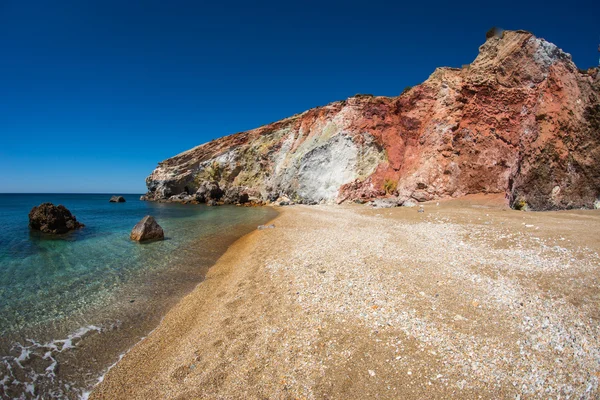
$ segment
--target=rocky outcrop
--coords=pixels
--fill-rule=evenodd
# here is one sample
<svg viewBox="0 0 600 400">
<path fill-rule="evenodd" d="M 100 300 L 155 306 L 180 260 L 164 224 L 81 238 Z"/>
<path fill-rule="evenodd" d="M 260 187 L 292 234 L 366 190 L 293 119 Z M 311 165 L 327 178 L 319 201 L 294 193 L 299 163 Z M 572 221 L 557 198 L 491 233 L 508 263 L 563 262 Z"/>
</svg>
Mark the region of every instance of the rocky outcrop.
<svg viewBox="0 0 600 400">
<path fill-rule="evenodd" d="M 148 215 L 143 218 L 140 222 L 138 222 L 132 230 L 130 235 L 130 239 L 138 242 L 154 240 L 160 240 L 164 239 L 164 231 L 152 216 Z"/>
<path fill-rule="evenodd" d="M 386 204 L 422 201 L 480 193 L 505 193 L 512 205 L 523 204 L 534 210 L 592 207 L 600 194 L 600 76 L 598 69 L 578 70 L 567 53 L 526 31 L 507 31 L 487 37 L 475 61 L 460 68 L 439 68 L 423 83 L 394 98 L 361 95 L 319 107 L 259 128 L 214 140 L 161 162 L 147 179 L 147 200 L 165 200 L 182 193 L 203 201 L 236 202 L 237 192 L 268 202 L 285 196 L 297 203 L 343 202 L 348 201 L 365 202 L 379 198 L 392 198 Z M 207 196 L 213 187 L 219 190 Z"/>
<path fill-rule="evenodd" d="M 216 202 L 220 201 L 224 194 L 223 190 L 219 186 L 219 184 L 215 182 L 206 181 L 201 183 L 195 193 L 195 196 L 198 201 L 204 202 L 208 202 L 212 200 Z M 229 189 L 234 191 L 238 188 Z"/>
<path fill-rule="evenodd" d="M 118 196 L 114 195 L 110 198 L 109 202 L 122 203 L 126 202 L 125 198 L 122 196 Z"/>
<path fill-rule="evenodd" d="M 33 207 L 29 214 L 29 225 L 30 229 L 50 234 L 63 234 L 76 229 L 84 227 L 84 224 L 78 222 L 76 218 L 67 208 L 62 205 L 55 206 L 53 203 L 44 203 L 38 206 Z"/>
</svg>

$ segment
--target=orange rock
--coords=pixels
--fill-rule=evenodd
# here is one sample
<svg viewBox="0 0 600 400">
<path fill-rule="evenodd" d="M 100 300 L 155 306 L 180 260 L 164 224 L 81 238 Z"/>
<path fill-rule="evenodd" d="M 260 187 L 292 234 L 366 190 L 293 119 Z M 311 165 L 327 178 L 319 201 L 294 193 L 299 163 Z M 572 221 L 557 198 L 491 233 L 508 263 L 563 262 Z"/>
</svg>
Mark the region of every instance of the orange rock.
<svg viewBox="0 0 600 400">
<path fill-rule="evenodd" d="M 579 72 L 569 55 L 555 46 L 524 31 L 505 31 L 502 35 L 490 37 L 480 48 L 479 56 L 470 64 L 462 68 L 439 68 L 423 83 L 397 97 L 359 95 L 310 110 L 259 128 L 214 140 L 162 162 L 147 179 L 148 199 L 160 200 L 216 180 L 223 190 L 239 190 L 270 202 L 284 194 L 296 202 L 312 204 L 323 202 L 367 201 L 382 196 L 396 196 L 403 200 L 411 198 L 420 201 L 482 193 L 504 193 L 511 204 L 538 210 L 587 207 L 592 209 L 600 188 L 600 85 L 598 69 Z"/>
</svg>

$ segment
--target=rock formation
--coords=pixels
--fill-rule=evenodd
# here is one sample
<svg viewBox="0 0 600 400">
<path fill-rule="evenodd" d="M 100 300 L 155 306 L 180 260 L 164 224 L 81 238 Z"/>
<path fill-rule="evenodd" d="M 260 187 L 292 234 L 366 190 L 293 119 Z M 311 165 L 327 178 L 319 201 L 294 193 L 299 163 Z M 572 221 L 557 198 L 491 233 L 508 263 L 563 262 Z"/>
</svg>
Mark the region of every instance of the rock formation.
<svg viewBox="0 0 600 400">
<path fill-rule="evenodd" d="M 29 227 L 34 230 L 40 231 L 44 233 L 53 234 L 63 234 L 76 229 L 84 227 L 84 225 L 77 221 L 75 216 L 65 207 L 61 205 L 56 206 L 51 203 L 43 203 L 40 205 L 32 208 L 29 214 Z"/>
<path fill-rule="evenodd" d="M 114 195 L 110 198 L 109 202 L 123 203 L 126 202 L 125 198 L 122 196 L 118 196 Z"/>
<path fill-rule="evenodd" d="M 164 239 L 164 231 L 152 216 L 148 215 L 143 218 L 140 222 L 138 222 L 132 230 L 130 235 L 130 239 L 140 242 L 143 241 L 156 240 L 160 240 Z"/>
<path fill-rule="evenodd" d="M 499 35 L 489 35 L 474 62 L 461 68 L 439 68 L 423 83 L 394 98 L 365 95 L 359 95 L 302 113 L 256 129 L 221 138 L 199 146 L 160 163 L 146 180 L 148 192 L 144 199 L 165 200 L 182 193 L 198 201 L 236 202 L 239 194 L 271 202 L 284 195 L 298 203 L 365 201 L 380 198 L 390 198 L 389 202 L 398 204 L 478 193 L 505 193 L 513 207 L 524 206 L 536 210 L 591 207 L 600 195 L 600 76 L 598 69 L 578 70 L 569 55 L 556 46 L 525 31 L 506 31 Z"/>
</svg>

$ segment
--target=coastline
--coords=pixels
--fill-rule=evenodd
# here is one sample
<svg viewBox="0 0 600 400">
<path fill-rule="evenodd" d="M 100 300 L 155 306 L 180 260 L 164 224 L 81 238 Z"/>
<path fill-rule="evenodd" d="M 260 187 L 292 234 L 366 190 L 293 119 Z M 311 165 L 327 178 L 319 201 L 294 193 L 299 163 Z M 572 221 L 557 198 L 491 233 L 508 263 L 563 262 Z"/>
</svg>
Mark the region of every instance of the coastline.
<svg viewBox="0 0 600 400">
<path fill-rule="evenodd" d="M 222 292 L 216 293 L 222 286 L 227 284 L 227 279 L 235 273 L 234 268 L 239 260 L 236 254 L 252 247 L 259 234 L 264 231 L 255 230 L 246 234 L 230 245 L 225 253 L 211 266 L 207 268 L 203 281 L 198 283 L 194 289 L 169 309 L 160 322 L 148 335 L 140 340 L 123 354 L 117 362 L 112 365 L 100 379 L 88 395 L 89 399 L 120 397 L 127 398 L 133 394 L 127 391 L 127 385 L 117 383 L 121 378 L 123 373 L 129 375 L 128 368 L 125 364 L 130 362 L 129 357 L 138 357 L 146 352 L 146 345 L 164 347 L 165 343 L 170 346 L 179 344 L 175 342 L 167 344 L 166 341 L 173 329 L 184 329 L 184 325 L 196 318 L 189 313 L 199 308 L 209 299 L 216 299 L 221 297 Z M 115 383 L 126 391 L 118 394 L 111 391 L 114 389 L 105 390 L 103 387 L 110 378 L 111 386 Z M 279 214 L 264 224 L 272 224 L 276 225 L 283 212 L 279 210 Z M 138 369 L 144 369 L 144 360 Z M 161 366 L 153 365 L 154 371 Z"/>
<path fill-rule="evenodd" d="M 78 399 L 84 396 L 105 372 L 119 357 L 155 328 L 171 307 L 203 281 L 205 273 L 227 249 L 229 245 L 261 224 L 273 218 L 277 213 L 273 209 L 248 210 L 231 207 L 207 209 L 203 207 L 163 206 L 154 209 L 153 214 L 162 216 L 161 223 L 167 228 L 168 236 L 164 242 L 142 245 L 130 242 L 129 237 L 131 214 L 144 214 L 136 206 L 136 201 L 128 202 L 129 209 L 120 206 L 114 214 L 126 222 L 118 224 L 112 219 L 103 218 L 104 225 L 99 225 L 93 214 L 105 215 L 111 211 L 103 196 L 71 195 L 69 200 L 77 205 L 85 219 L 92 221 L 87 229 L 68 241 L 47 241 L 31 245 L 47 245 L 47 257 L 35 263 L 20 265 L 19 272 L 26 275 L 29 267 L 37 273 L 46 293 L 56 294 L 63 303 L 54 303 L 51 296 L 37 298 L 35 313 L 47 309 L 47 319 L 27 319 L 29 309 L 22 305 L 18 315 L 30 325 L 4 330 L 0 342 L 0 398 L 34 398 L 41 395 L 45 398 Z M 58 252 L 56 244 L 69 256 L 58 264 L 42 263 Z M 23 284 L 31 284 L 33 297 L 37 280 L 19 280 L 12 275 L 17 289 Z M 53 287 L 56 264 L 61 266 L 59 270 L 66 279 L 56 280 L 61 284 Z M 11 303 L 5 302 L 4 320 L 11 316 Z M 13 264 L 3 264 L 5 277 L 10 275 L 5 271 L 18 270 Z M 14 235 L 19 240 L 29 244 L 29 237 Z M 3 286 L 4 299 L 11 299 L 10 292 Z M 95 267 L 103 270 L 105 277 L 93 272 Z M 85 250 L 96 257 L 85 258 L 86 254 Z M 95 297 L 81 295 L 93 291 Z M 17 218 L 24 213 L 12 212 Z M 102 202 L 98 208 L 98 196 Z M 55 319 L 53 312 L 60 316 Z M 97 213 L 99 207 L 103 212 Z"/>
<path fill-rule="evenodd" d="M 588 322 L 596 319 L 600 305 L 594 286 L 600 277 L 599 242 L 590 233 L 600 228 L 600 213 L 593 211 L 527 213 L 509 210 L 494 196 L 467 199 L 425 204 L 425 213 L 417 213 L 417 208 L 370 209 L 359 206 L 297 206 L 283 209 L 273 221 L 276 229 L 256 230 L 235 241 L 207 272 L 205 280 L 171 309 L 154 331 L 130 350 L 91 392 L 90 399 L 194 398 L 205 397 L 248 398 L 326 397 L 439 398 L 513 398 L 517 395 L 537 397 L 559 394 L 597 395 L 598 328 Z"/>
</svg>

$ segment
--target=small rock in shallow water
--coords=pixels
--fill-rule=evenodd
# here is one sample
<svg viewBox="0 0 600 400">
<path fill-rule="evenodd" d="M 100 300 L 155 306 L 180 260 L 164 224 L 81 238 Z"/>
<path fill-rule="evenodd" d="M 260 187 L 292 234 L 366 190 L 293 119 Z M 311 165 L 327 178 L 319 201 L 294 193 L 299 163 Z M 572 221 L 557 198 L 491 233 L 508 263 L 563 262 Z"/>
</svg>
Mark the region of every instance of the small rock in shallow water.
<svg viewBox="0 0 600 400">
<path fill-rule="evenodd" d="M 119 203 L 123 203 L 126 202 L 125 198 L 122 196 L 118 196 L 114 195 L 110 198 L 109 202 Z"/>
<path fill-rule="evenodd" d="M 160 240 L 164 239 L 164 232 L 163 230 L 153 217 L 148 215 L 135 225 L 130 235 L 130 239 L 137 241 Z"/>
</svg>

